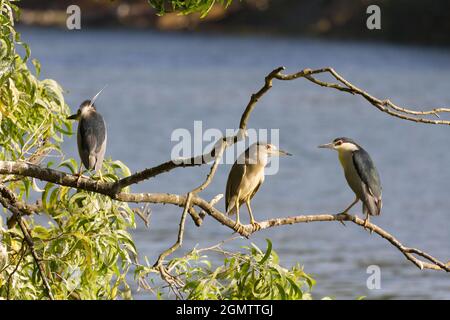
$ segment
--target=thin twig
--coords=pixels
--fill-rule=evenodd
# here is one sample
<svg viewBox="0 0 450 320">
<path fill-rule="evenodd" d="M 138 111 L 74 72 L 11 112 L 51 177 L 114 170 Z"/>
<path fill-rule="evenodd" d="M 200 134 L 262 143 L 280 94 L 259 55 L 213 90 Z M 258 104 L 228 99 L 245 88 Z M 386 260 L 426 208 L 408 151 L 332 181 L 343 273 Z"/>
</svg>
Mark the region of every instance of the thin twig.
<svg viewBox="0 0 450 320">
<path fill-rule="evenodd" d="M 10 300 L 10 290 L 12 278 L 13 276 L 17 271 L 22 261 L 26 254 L 26 249 L 25 244 L 23 239 L 21 246 L 20 252 L 19 253 L 21 254 L 19 259 L 15 267 L 12 272 L 8 275 L 7 284 L 7 300 Z"/>
<path fill-rule="evenodd" d="M 168 272 L 163 263 L 165 258 L 175 252 L 178 248 L 182 246 L 184 233 L 185 223 L 186 218 L 191 202 L 192 193 L 189 193 L 186 198 L 186 200 L 183 211 L 180 221 L 178 234 L 176 242 L 168 249 L 161 253 L 153 267 L 159 269 L 160 271 L 161 278 L 168 283 L 171 287 L 174 293 L 177 294 L 175 287 L 180 287 L 184 285 L 181 280 L 173 276 Z"/>
<path fill-rule="evenodd" d="M 398 106 L 387 99 L 380 99 L 375 97 L 351 83 L 330 67 L 311 70 L 313 69 L 305 69 L 297 73 L 284 75 L 280 73 L 275 74 L 275 78 L 279 80 L 291 80 L 300 78 L 304 78 L 314 83 L 323 87 L 332 88 L 337 90 L 355 95 L 360 95 L 377 109 L 390 115 L 405 120 L 420 123 L 446 125 L 450 125 L 450 120 L 443 120 L 424 118 L 417 116 L 432 115 L 439 118 L 439 113 L 450 113 L 450 108 L 436 108 L 429 110 L 418 111 L 403 107 Z M 341 84 L 327 82 L 319 80 L 311 75 L 320 74 L 321 73 L 328 73 Z"/>
</svg>

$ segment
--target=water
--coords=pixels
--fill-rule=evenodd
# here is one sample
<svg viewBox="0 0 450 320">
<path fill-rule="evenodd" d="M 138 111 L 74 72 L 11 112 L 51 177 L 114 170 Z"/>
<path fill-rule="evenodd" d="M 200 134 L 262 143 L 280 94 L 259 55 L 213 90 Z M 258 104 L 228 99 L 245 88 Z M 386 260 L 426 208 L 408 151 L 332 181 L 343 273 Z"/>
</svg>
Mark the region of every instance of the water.
<svg viewBox="0 0 450 320">
<path fill-rule="evenodd" d="M 107 83 L 107 87 L 98 101 L 98 107 L 106 119 L 109 131 L 107 155 L 123 161 L 134 171 L 158 164 L 169 159 L 173 145 L 170 141 L 171 132 L 177 128 L 193 129 L 194 120 L 203 120 L 203 128 L 235 128 L 251 93 L 259 89 L 266 73 L 283 64 L 289 73 L 305 68 L 332 66 L 346 78 L 380 98 L 389 98 L 398 104 L 417 108 L 450 105 L 450 50 L 347 42 L 328 42 L 300 39 L 188 34 L 163 34 L 140 31 L 97 30 L 76 32 L 27 28 L 21 29 L 23 37 L 31 46 L 33 56 L 42 61 L 43 77 L 55 78 L 67 90 L 66 99 L 74 110 L 84 98 L 91 97 Z M 260 101 L 249 122 L 251 128 L 280 128 L 280 146 L 296 156 L 281 159 L 279 174 L 269 177 L 252 202 L 257 219 L 303 214 L 339 212 L 353 200 L 353 194 L 347 186 L 334 152 L 319 149 L 315 147 L 338 136 L 349 136 L 361 143 L 371 154 L 380 172 L 383 185 L 384 214 L 371 220 L 393 234 L 406 245 L 419 248 L 445 261 L 450 258 L 450 173 L 448 169 L 450 136 L 448 127 L 416 124 L 392 118 L 380 112 L 360 98 L 314 85 L 303 79 L 283 83 L 275 82 L 274 88 Z M 251 241 L 264 248 L 266 238 L 271 238 L 283 264 L 289 266 L 299 262 L 317 279 L 314 297 L 332 296 L 338 299 L 353 299 L 362 295 L 371 299 L 388 298 L 418 298 L 450 299 L 450 278 L 448 274 L 429 270 L 421 271 L 405 259 L 402 254 L 385 240 L 349 223 L 344 227 L 338 223 L 317 222 L 276 228 L 257 233 L 249 239 L 232 242 L 227 249 L 237 249 Z M 140 222 L 133 234 L 140 252 L 152 261 L 175 241 L 181 211 L 179 207 L 154 205 L 150 229 Z M 184 193 L 200 183 L 208 171 L 207 167 L 176 170 L 135 186 L 133 191 Z M 210 218 L 206 219 L 199 229 L 188 220 L 183 250 L 194 246 L 207 247 L 231 236 L 231 231 Z M 224 191 L 229 165 L 219 167 L 214 183 L 201 195 L 207 199 Z M 381 290 L 367 290 L 367 267 L 374 264 L 381 267 Z M 68 156 L 77 157 L 74 137 L 64 142 Z M 223 209 L 223 200 L 217 207 Z"/>
</svg>

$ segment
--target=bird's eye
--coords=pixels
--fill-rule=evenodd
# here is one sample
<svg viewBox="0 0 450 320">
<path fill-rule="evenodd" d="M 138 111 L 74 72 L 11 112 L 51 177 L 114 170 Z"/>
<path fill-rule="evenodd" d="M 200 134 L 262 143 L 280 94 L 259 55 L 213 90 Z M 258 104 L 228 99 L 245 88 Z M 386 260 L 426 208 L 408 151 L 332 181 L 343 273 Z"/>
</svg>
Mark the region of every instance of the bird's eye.
<svg viewBox="0 0 450 320">
<path fill-rule="evenodd" d="M 336 142 L 335 145 L 338 146 L 342 144 L 342 141 L 340 140 Z"/>
</svg>

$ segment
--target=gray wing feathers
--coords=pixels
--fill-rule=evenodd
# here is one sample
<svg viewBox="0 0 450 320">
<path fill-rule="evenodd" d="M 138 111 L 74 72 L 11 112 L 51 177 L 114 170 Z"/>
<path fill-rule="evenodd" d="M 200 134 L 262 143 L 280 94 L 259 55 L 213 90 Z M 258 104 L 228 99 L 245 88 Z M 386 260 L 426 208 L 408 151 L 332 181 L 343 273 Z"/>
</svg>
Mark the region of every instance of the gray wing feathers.
<svg viewBox="0 0 450 320">
<path fill-rule="evenodd" d="M 103 142 L 97 155 L 95 166 L 95 170 L 97 171 L 101 170 L 103 162 L 106 149 L 106 146 L 107 138 L 105 135 L 105 138 Z"/>
<path fill-rule="evenodd" d="M 106 127 L 103 119 L 101 115 L 97 113 L 92 113 L 81 119 L 80 119 L 78 131 L 78 144 L 80 156 L 85 167 L 91 170 L 93 169 L 97 170 L 101 169 L 106 148 Z"/>
<path fill-rule="evenodd" d="M 226 211 L 229 215 L 233 214 L 236 208 L 235 207 L 236 196 L 237 198 L 239 187 L 245 174 L 246 166 L 243 164 L 234 163 L 227 180 L 225 199 L 225 205 Z"/>
<path fill-rule="evenodd" d="M 382 203 L 382 190 L 379 175 L 377 170 L 372 160 L 369 155 L 363 148 L 353 153 L 353 161 L 356 169 L 362 181 L 362 187 L 364 194 L 365 199 L 361 199 L 363 202 L 363 209 L 364 213 L 368 213 L 372 215 L 378 215 L 381 213 Z"/>
</svg>

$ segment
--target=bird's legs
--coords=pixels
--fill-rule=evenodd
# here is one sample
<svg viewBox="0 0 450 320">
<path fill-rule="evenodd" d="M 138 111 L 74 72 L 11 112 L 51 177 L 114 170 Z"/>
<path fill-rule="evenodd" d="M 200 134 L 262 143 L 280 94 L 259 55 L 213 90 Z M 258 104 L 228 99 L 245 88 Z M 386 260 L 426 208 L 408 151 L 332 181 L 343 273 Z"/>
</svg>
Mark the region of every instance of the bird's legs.
<svg viewBox="0 0 450 320">
<path fill-rule="evenodd" d="M 80 167 L 79 165 L 78 173 L 75 175 L 78 176 L 77 181 L 77 187 L 79 187 L 79 183 L 82 176 L 82 164 L 80 161 Z"/>
<path fill-rule="evenodd" d="M 236 232 L 241 233 L 243 230 L 243 226 L 240 222 L 239 209 L 239 203 L 238 196 L 235 202 L 236 213 L 236 217 L 235 228 Z"/>
<path fill-rule="evenodd" d="M 341 215 L 347 215 L 348 211 L 359 201 L 359 198 L 357 197 L 355 197 L 355 199 L 345 210 L 338 214 Z M 345 223 L 341 220 L 340 219 L 340 223 L 344 225 L 345 227 Z"/>
<path fill-rule="evenodd" d="M 355 200 L 342 212 L 339 214 L 347 214 L 347 213 L 359 200 L 359 198 L 357 197 L 355 197 Z"/>
<path fill-rule="evenodd" d="M 364 227 L 367 231 L 367 226 L 369 223 L 370 218 L 368 217 L 370 217 L 369 212 L 366 212 L 366 217 L 364 221 Z M 369 231 L 371 231 L 371 233 L 373 233 L 373 229 Z"/>
<path fill-rule="evenodd" d="M 261 226 L 255 221 L 250 204 L 250 200 L 247 200 L 246 203 L 250 217 L 250 222 L 253 227 L 253 230 L 256 231 L 261 229 Z"/>
<path fill-rule="evenodd" d="M 99 176 L 99 181 L 103 181 L 103 176 L 101 170 L 101 168 L 98 172 Z"/>
</svg>

